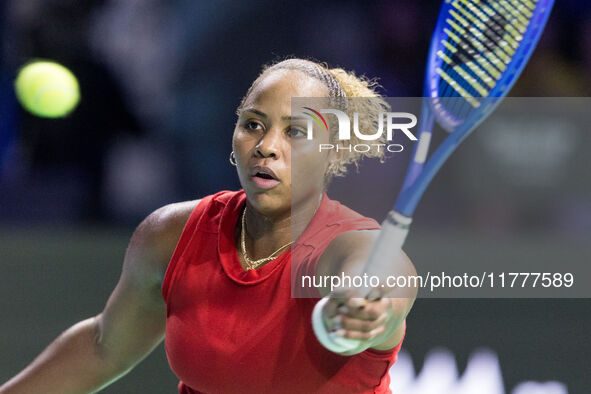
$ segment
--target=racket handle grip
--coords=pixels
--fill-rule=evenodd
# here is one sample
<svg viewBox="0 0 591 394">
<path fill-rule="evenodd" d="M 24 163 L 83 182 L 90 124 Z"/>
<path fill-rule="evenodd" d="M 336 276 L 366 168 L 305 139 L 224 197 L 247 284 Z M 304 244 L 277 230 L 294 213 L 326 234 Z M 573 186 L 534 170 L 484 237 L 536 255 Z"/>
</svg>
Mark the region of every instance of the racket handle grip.
<svg viewBox="0 0 591 394">
<path fill-rule="evenodd" d="M 391 210 L 381 225 L 381 231 L 371 251 L 365 267 L 364 272 L 369 277 L 376 276 L 383 280 L 386 276 L 390 275 L 394 272 L 404 272 L 404 270 L 397 271 L 395 266 L 399 262 L 401 249 L 406 239 L 412 219 L 411 217 L 407 217 L 393 210 Z M 367 298 L 372 299 L 379 298 L 379 295 L 370 293 Z"/>
<path fill-rule="evenodd" d="M 358 349 L 358 353 L 367 349 L 367 347 L 362 346 L 362 341 L 343 337 L 334 333 L 327 331 L 322 315 L 323 310 L 326 304 L 329 300 L 329 297 L 323 297 L 315 306 L 312 315 L 312 324 L 314 332 L 319 342 L 327 349 L 335 353 L 340 354 L 350 351 L 354 349 Z"/>
</svg>

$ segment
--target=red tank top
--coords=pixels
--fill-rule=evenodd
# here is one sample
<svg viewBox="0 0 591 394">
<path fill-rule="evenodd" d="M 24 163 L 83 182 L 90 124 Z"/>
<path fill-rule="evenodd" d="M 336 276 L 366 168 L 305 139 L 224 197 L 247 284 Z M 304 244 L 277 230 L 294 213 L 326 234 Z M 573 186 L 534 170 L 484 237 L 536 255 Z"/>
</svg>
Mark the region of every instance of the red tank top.
<svg viewBox="0 0 591 394">
<path fill-rule="evenodd" d="M 395 361 L 401 345 L 389 351 L 380 352 L 371 349 L 354 356 L 341 356 L 328 351 L 317 341 L 311 326 L 311 312 L 318 298 L 292 298 L 291 293 L 291 253 L 302 253 L 305 269 L 313 273 L 319 258 L 330 241 L 344 231 L 380 228 L 376 221 L 362 216 L 324 195 L 320 207 L 307 228 L 294 245 L 276 259 L 256 270 L 244 271 L 239 262 L 235 245 L 235 228 L 245 204 L 245 193 L 240 192 L 223 192 L 204 198 L 193 211 L 183 231 L 164 278 L 162 293 L 167 306 L 165 346 L 171 368 L 180 379 L 179 392 L 183 394 L 210 393 L 389 393 L 389 368 Z"/>
</svg>

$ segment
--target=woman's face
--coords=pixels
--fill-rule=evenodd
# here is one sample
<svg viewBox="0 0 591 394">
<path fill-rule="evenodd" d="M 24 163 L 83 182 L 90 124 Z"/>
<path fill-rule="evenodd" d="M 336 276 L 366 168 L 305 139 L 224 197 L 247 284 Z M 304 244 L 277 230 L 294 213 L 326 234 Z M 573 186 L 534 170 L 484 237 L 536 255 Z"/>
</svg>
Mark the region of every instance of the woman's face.
<svg viewBox="0 0 591 394">
<path fill-rule="evenodd" d="M 236 157 L 239 179 L 250 203 L 256 209 L 267 216 L 289 214 L 290 209 L 300 204 L 316 204 L 325 184 L 325 175 L 331 158 L 327 152 L 319 152 L 319 144 L 330 142 L 327 130 L 314 130 L 314 140 L 307 140 L 307 119 L 292 115 L 291 97 L 327 97 L 327 89 L 321 82 L 298 71 L 290 70 L 276 70 L 263 76 L 247 98 L 239 114 L 233 137 L 233 147 Z"/>
</svg>

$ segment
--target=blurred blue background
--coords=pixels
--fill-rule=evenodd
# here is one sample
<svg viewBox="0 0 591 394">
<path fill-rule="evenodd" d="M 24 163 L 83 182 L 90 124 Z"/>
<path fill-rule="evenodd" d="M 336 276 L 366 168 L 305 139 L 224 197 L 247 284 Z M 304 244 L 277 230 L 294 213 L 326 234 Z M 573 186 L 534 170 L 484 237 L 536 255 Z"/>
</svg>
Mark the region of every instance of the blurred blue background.
<svg viewBox="0 0 591 394">
<path fill-rule="evenodd" d="M 98 222 L 135 223 L 151 210 L 170 201 L 190 199 L 239 186 L 232 168 L 227 165 L 236 107 L 263 64 L 291 55 L 314 58 L 379 79 L 388 97 L 420 96 L 428 44 L 440 2 L 423 0 L 291 2 L 261 1 L 244 2 L 228 1 L 207 2 L 183 1 L 47 1 L 7 1 L 2 4 L 0 97 L 2 121 L 0 132 L 0 221 L 63 223 Z M 586 96 L 591 88 L 591 6 L 586 1 L 560 0 L 535 55 L 512 94 L 516 96 Z M 19 67 L 32 58 L 51 58 L 71 68 L 80 80 L 82 92 L 81 106 L 67 119 L 49 120 L 30 116 L 14 103 L 12 81 Z"/>
<path fill-rule="evenodd" d="M 201 197 L 225 189 L 240 188 L 235 172 L 228 162 L 237 104 L 265 63 L 291 55 L 315 59 L 378 78 L 387 96 L 421 96 L 427 48 L 441 2 L 424 0 L 356 1 L 260 1 L 128 0 L 95 1 L 55 0 L 7 0 L 0 3 L 0 269 L 0 381 L 15 373 L 68 325 L 100 311 L 117 279 L 125 245 L 135 225 L 152 210 L 167 203 Z M 570 393 L 590 392 L 591 309 L 588 301 L 480 301 L 418 300 L 410 319 L 406 348 L 418 365 L 431 348 L 444 345 L 456 353 L 461 367 L 476 346 L 488 346 L 498 352 L 508 390 L 520 381 L 557 379 L 568 384 Z M 436 252 L 420 250 L 421 241 L 443 231 L 447 235 L 512 233 L 517 242 L 523 238 L 533 249 L 559 234 L 579 242 L 562 251 L 564 258 L 590 256 L 583 248 L 591 235 L 591 177 L 569 179 L 564 201 L 534 186 L 481 191 L 485 179 L 456 170 L 452 161 L 435 182 L 417 211 L 417 228 L 430 229 L 408 245 L 422 258 L 438 258 Z M 511 95 L 516 96 L 588 96 L 591 89 L 591 1 L 559 0 L 537 50 Z M 20 66 L 33 58 L 49 58 L 68 66 L 78 76 L 83 96 L 79 108 L 68 118 L 50 120 L 33 117 L 19 107 L 14 97 L 13 81 Z M 160 348 L 149 360 L 106 392 L 174 392 L 174 380 Z M 471 246 L 497 253 L 494 240 Z M 472 159 L 460 149 L 456 163 Z M 485 172 L 488 181 L 503 177 Z M 403 168 L 391 181 L 399 183 Z M 482 168 L 495 168 L 494 160 Z"/>
</svg>

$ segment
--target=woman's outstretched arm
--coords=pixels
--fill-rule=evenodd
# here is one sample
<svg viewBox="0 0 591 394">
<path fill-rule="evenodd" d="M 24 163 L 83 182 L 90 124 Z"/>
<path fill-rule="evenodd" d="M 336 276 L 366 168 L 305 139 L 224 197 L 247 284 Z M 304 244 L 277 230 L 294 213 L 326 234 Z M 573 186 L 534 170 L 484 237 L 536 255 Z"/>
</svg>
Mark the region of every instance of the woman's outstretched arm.
<svg viewBox="0 0 591 394">
<path fill-rule="evenodd" d="M 342 351 L 342 355 L 352 355 L 358 353 L 360 349 L 373 348 L 379 350 L 387 350 L 396 347 L 403 338 L 405 330 L 405 320 L 414 303 L 416 294 L 414 288 L 408 288 L 395 298 L 385 284 L 380 290 L 382 294 L 382 298 L 375 300 L 368 300 L 360 298 L 352 298 L 346 294 L 328 299 L 323 309 L 323 319 L 326 330 L 333 331 L 342 337 L 361 341 L 360 348 L 349 351 Z M 329 245 L 318 263 L 317 274 L 322 277 L 339 277 L 344 274 L 349 277 L 363 277 L 366 261 L 379 234 L 378 230 L 367 230 L 363 231 L 349 231 L 339 235 Z M 399 262 L 396 266 L 392 265 L 392 275 L 417 275 L 414 266 L 404 252 L 400 251 Z M 371 287 L 350 288 L 353 293 L 368 291 Z M 325 288 L 320 291 L 325 295 L 330 294 L 330 289 Z"/>
<path fill-rule="evenodd" d="M 192 201 L 163 207 L 148 216 L 134 232 L 125 256 L 121 277 L 102 312 L 96 316 L 75 324 L 63 333 L 40 354 L 33 362 L 17 375 L 0 387 L 0 394 L 16 394 L 57 393 L 61 394 L 94 392 L 121 377 L 151 352 L 163 340 L 166 318 L 166 310 L 160 289 L 163 276 L 186 221 L 198 201 Z"/>
</svg>

